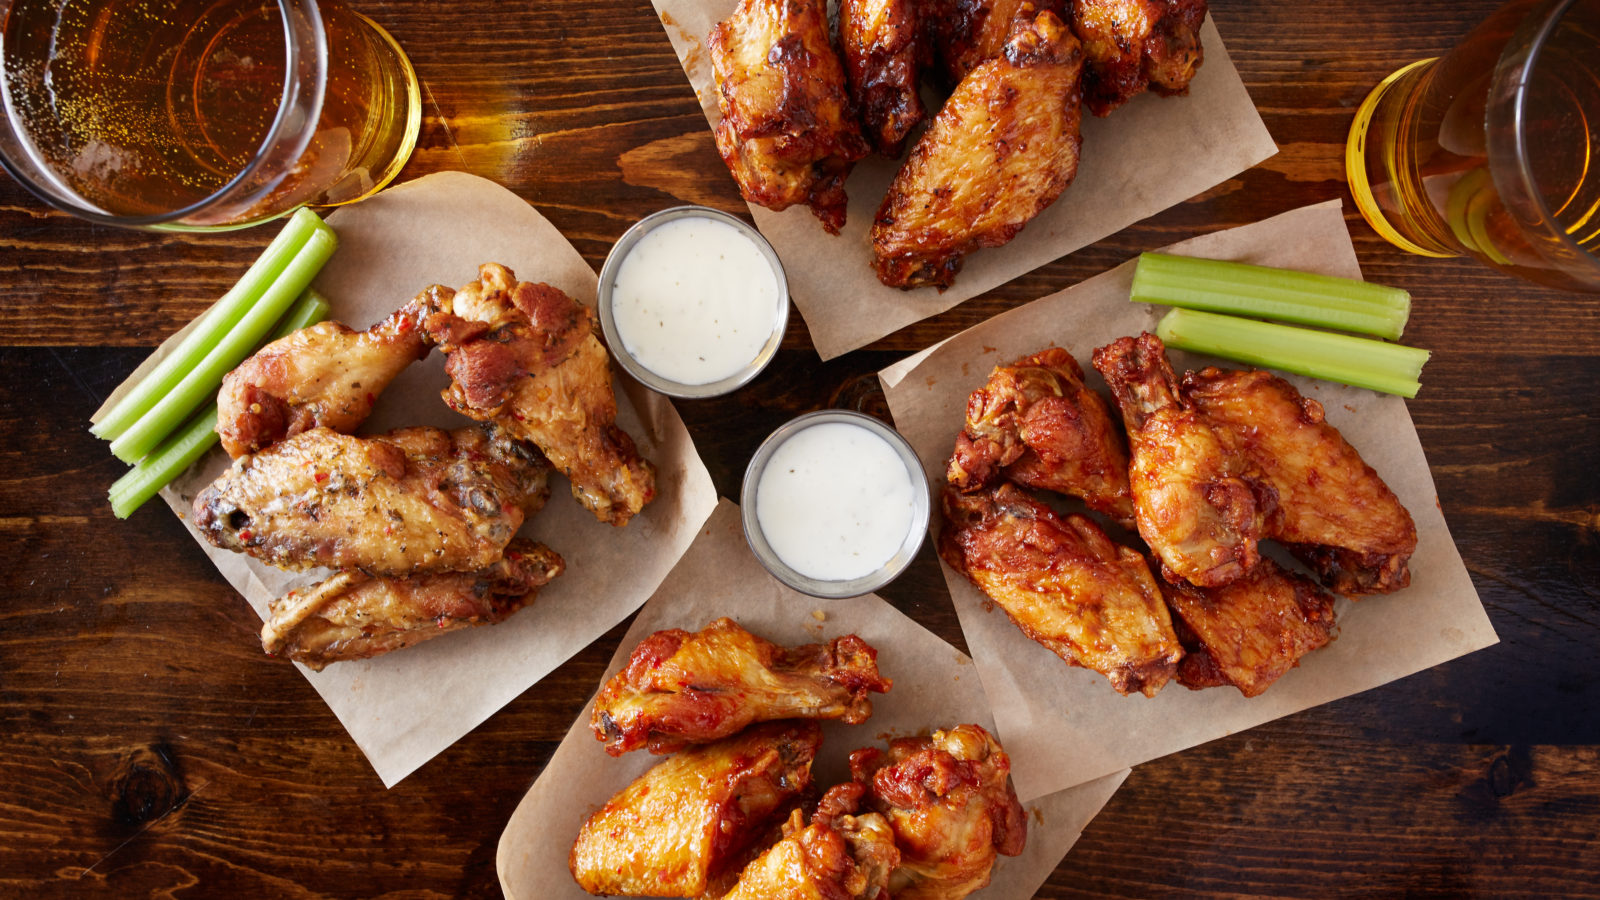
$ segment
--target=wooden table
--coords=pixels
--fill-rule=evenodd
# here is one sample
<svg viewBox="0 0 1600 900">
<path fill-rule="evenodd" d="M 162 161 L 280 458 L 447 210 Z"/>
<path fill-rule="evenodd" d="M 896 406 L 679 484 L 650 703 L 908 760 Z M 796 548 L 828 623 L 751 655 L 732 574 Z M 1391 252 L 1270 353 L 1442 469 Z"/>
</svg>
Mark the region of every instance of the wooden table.
<svg viewBox="0 0 1600 900">
<path fill-rule="evenodd" d="M 256 619 L 158 503 L 122 523 L 111 517 L 104 491 L 122 468 L 85 429 L 90 412 L 151 348 L 221 293 L 265 244 L 268 230 L 193 237 L 114 231 L 52 212 L 7 180 L 0 186 L 0 532 L 6 543 L 0 594 L 0 894 L 8 896 L 496 897 L 495 844 L 504 823 L 593 689 L 623 630 L 622 624 L 394 789 L 385 791 L 345 732 L 297 671 L 260 653 Z M 1412 290 L 1417 304 L 1407 341 L 1434 350 L 1421 396 L 1410 404 L 1451 529 L 1502 640 L 1498 646 L 1384 687 L 1139 767 L 1058 868 L 1040 896 L 1600 896 L 1600 417 L 1600 299 L 1531 287 L 1473 263 L 1408 257 L 1380 240 L 1348 206 L 1347 217 L 1367 277 Z M 659 22 L 644 1 L 355 0 L 402 41 L 427 85 L 422 142 L 402 178 L 459 168 L 497 179 L 540 208 L 598 268 L 612 241 L 639 216 L 684 200 L 744 211 Z M 1243 176 L 975 300 L 823 365 L 795 315 L 778 362 L 751 387 L 728 399 L 678 404 L 721 493 L 736 497 L 743 463 L 769 429 L 802 410 L 870 402 L 870 375 L 885 364 L 1005 310 L 1171 241 L 1342 195 L 1344 138 L 1357 103 L 1398 64 L 1443 51 L 1497 4 L 1492 0 L 1229 0 L 1213 15 L 1281 152 Z M 953 643 L 961 638 L 936 562 L 929 551 L 884 595 Z"/>
</svg>

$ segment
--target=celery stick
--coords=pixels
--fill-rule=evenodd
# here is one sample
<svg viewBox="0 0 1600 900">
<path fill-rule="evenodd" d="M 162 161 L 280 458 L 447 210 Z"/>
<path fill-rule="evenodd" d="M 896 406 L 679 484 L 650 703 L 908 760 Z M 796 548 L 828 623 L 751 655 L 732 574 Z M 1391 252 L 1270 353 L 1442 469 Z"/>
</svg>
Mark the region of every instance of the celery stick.
<svg viewBox="0 0 1600 900">
<path fill-rule="evenodd" d="M 208 309 L 195 329 L 153 370 L 89 430 L 106 441 L 119 437 L 176 385 L 244 316 L 261 295 L 283 272 L 316 230 L 323 225 L 314 213 L 303 209 L 294 215 L 235 286 Z"/>
<path fill-rule="evenodd" d="M 1351 336 L 1182 309 L 1170 310 L 1159 323 L 1156 333 L 1168 346 L 1413 398 L 1419 389 L 1418 377 L 1430 351 Z"/>
<path fill-rule="evenodd" d="M 1192 258 L 1145 252 L 1137 262 L 1131 300 L 1193 309 L 1278 320 L 1397 339 L 1402 333 L 1410 310 L 1410 295 L 1404 290 L 1344 278 L 1216 260 Z"/>
<path fill-rule="evenodd" d="M 279 278 L 270 285 L 251 309 L 167 394 L 111 444 L 112 453 L 125 462 L 133 463 L 151 451 L 195 410 L 217 391 L 225 374 L 236 366 L 259 346 L 271 327 L 306 288 L 336 247 L 337 241 L 332 231 L 319 221 L 311 236 Z"/>
</svg>

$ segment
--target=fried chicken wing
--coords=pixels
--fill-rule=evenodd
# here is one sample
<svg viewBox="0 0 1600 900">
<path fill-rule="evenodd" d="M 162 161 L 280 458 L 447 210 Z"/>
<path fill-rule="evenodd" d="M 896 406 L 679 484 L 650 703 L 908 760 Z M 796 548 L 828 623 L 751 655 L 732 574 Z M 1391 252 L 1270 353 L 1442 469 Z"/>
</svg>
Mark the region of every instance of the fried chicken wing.
<svg viewBox="0 0 1600 900">
<path fill-rule="evenodd" d="M 1286 380 L 1262 371 L 1230 371 L 1212 367 L 1184 376 L 1183 395 L 1233 451 L 1252 460 L 1278 495 L 1277 510 L 1268 521 L 1269 532 L 1316 572 L 1330 589 L 1345 594 L 1389 593 L 1410 584 L 1408 561 L 1417 546 L 1417 534 L 1412 517 L 1385 483 L 1333 426 L 1326 423 L 1322 404 L 1303 396 Z"/>
<path fill-rule="evenodd" d="M 1056 16 L 1046 12 L 1016 28 L 997 57 L 979 65 L 962 80 L 894 178 L 871 229 L 874 268 L 882 284 L 903 288 L 952 285 L 965 255 L 977 249 L 1004 245 L 1064 191 L 1076 174 L 1079 155 L 1080 86 L 1082 59 L 1078 42 Z"/>
<path fill-rule="evenodd" d="M 569 867 L 577 883 L 589 893 L 640 896 L 697 897 L 706 892 L 708 881 L 734 862 L 811 787 L 811 764 L 823 738 L 816 722 L 778 722 L 755 726 L 730 739 L 689 749 L 659 763 L 610 800 L 584 823 L 569 857 Z"/>
<path fill-rule="evenodd" d="M 965 493 L 980 489 L 1003 477 L 1021 484 L 1080 497 L 1091 507 L 1131 527 L 1134 521 L 1126 451 L 1103 399 L 1083 383 L 1083 372 L 1071 354 L 1060 348 L 1051 348 L 994 369 L 986 385 L 969 395 L 964 431 L 958 435 L 947 473 L 948 482 Z"/>
<path fill-rule="evenodd" d="M 997 740 L 980 726 L 965 724 L 925 737 L 894 740 L 887 753 L 871 748 L 856 751 L 849 756 L 853 779 L 869 788 L 867 806 L 887 817 L 902 857 L 890 878 L 890 891 L 895 900 L 960 900 L 988 885 L 997 855 L 1018 856 L 1026 843 L 1026 815 L 1009 780 L 1010 760 Z"/>
<path fill-rule="evenodd" d="M 450 432 L 432 428 L 408 428 L 369 438 L 347 436 L 319 426 L 241 459 L 194 499 L 193 523 L 210 543 L 292 571 L 320 567 L 361 570 L 374 576 L 409 576 L 440 572 L 477 571 L 494 565 L 527 516 L 541 508 L 548 495 L 548 462 L 533 448 L 477 426 Z"/>
<path fill-rule="evenodd" d="M 847 92 L 844 71 L 830 41 L 825 0 L 742 0 L 732 14 L 713 29 L 707 41 L 722 118 L 714 132 L 717 147 L 746 200 L 777 211 L 799 203 L 808 205 L 829 233 L 837 233 L 847 217 L 844 182 L 855 162 L 869 152 Z"/>
<path fill-rule="evenodd" d="M 1147 333 L 1138 338 L 1126 337 L 1093 351 L 1093 365 L 1104 376 L 1121 411 L 1131 447 L 1130 481 L 1139 533 L 1173 575 L 1201 587 L 1221 586 L 1245 574 L 1259 559 L 1258 541 L 1266 535 L 1266 521 L 1276 499 L 1257 468 L 1245 457 L 1230 451 L 1202 416 L 1179 398 L 1177 382 L 1160 339 Z"/>
<path fill-rule="evenodd" d="M 349 434 L 368 418 L 375 400 L 401 371 L 430 352 L 419 326 L 429 298 L 426 292 L 365 332 L 357 332 L 338 322 L 325 321 L 271 342 L 226 375 L 218 396 L 217 432 L 224 450 L 233 458 L 261 450 L 285 438 L 319 426 Z"/>
<path fill-rule="evenodd" d="M 1171 677 L 1182 654 L 1166 605 L 1143 556 L 1111 541 L 1093 521 L 1083 516 L 1062 517 L 1012 484 L 1004 483 L 992 490 L 966 495 L 947 487 L 943 499 L 945 525 L 939 537 L 939 555 L 989 596 L 1026 635 L 1068 662 L 1104 674 L 1119 693 L 1141 692 L 1152 697 Z"/>
<path fill-rule="evenodd" d="M 615 423 L 617 411 L 608 354 L 596 335 L 595 314 L 552 286 L 516 281 L 513 271 L 489 262 L 479 268 L 480 279 L 438 300 L 438 309 L 425 317 L 423 330 L 448 355 L 446 370 L 453 382 L 443 395 L 449 407 L 471 418 L 496 424 L 512 436 L 535 443 L 569 480 L 574 497 L 600 520 L 621 527 L 655 496 L 655 468 L 639 455 L 632 438 Z"/>
<path fill-rule="evenodd" d="M 900 854 L 895 845 L 895 836 L 883 815 L 873 812 L 855 816 L 864 789 L 860 784 L 847 783 L 828 790 L 809 824 L 805 824 L 800 810 L 795 810 L 783 827 L 783 838 L 744 869 L 736 886 L 722 900 L 887 900 L 890 873 L 899 864 Z"/>
<path fill-rule="evenodd" d="M 475 572 L 455 572 L 407 577 L 373 577 L 357 570 L 345 570 L 308 589 L 294 591 L 269 603 L 269 617 L 261 632 L 263 648 L 268 654 L 300 662 L 317 671 L 332 663 L 373 657 L 467 627 L 497 624 L 532 602 L 540 589 L 563 571 L 565 563 L 557 553 L 536 542 L 516 537 L 508 546 L 501 561 Z"/>
<path fill-rule="evenodd" d="M 876 152 L 894 159 L 900 155 L 906 136 L 926 115 L 918 90 L 927 52 L 921 6 L 914 0 L 841 0 L 839 18 L 841 54 L 852 101 L 860 113 L 865 136 Z"/>
<path fill-rule="evenodd" d="M 1103 117 L 1148 87 L 1163 96 L 1187 94 L 1189 83 L 1204 59 L 1199 31 L 1207 12 L 1207 0 L 1072 0 L 1072 28 L 1083 45 L 1086 61 L 1083 98 L 1094 115 Z"/>
<path fill-rule="evenodd" d="M 1041 12 L 1049 11 L 1062 21 L 1067 21 L 1066 0 L 923 0 L 930 44 L 946 81 L 946 86 L 956 85 L 977 66 L 999 55 L 1014 30 L 1032 20 Z"/>
</svg>

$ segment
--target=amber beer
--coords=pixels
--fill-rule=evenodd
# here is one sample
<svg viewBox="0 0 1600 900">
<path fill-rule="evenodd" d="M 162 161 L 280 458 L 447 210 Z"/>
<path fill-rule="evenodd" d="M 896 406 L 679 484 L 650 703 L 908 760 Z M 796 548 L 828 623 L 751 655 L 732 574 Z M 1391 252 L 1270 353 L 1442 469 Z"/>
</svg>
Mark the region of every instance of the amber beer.
<svg viewBox="0 0 1600 900">
<path fill-rule="evenodd" d="M 259 221 L 306 203 L 333 204 L 359 200 L 392 180 L 414 147 L 421 112 L 415 76 L 403 52 L 383 29 L 334 0 L 290 3 L 267 0 L 0 0 L 3 13 L 4 99 L 13 130 L 49 184 L 46 189 L 76 197 L 87 208 L 112 216 L 158 216 L 200 206 L 177 222 L 203 226 Z"/>
</svg>

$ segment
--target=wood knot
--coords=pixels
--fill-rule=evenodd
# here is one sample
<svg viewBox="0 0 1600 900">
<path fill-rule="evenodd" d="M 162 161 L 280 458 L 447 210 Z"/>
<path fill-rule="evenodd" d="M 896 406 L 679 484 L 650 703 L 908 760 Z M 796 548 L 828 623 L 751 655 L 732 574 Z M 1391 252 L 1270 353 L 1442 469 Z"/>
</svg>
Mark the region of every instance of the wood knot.
<svg viewBox="0 0 1600 900">
<path fill-rule="evenodd" d="M 170 749 L 164 745 L 158 744 L 133 750 L 121 763 L 111 783 L 112 817 L 120 824 L 132 826 L 143 825 L 163 817 L 181 805 L 188 797 L 188 792 Z"/>
<path fill-rule="evenodd" d="M 850 410 L 872 416 L 892 426 L 892 418 L 889 411 L 887 401 L 876 373 L 869 373 L 851 377 L 842 383 L 833 393 L 829 401 L 830 408 Z"/>
</svg>

